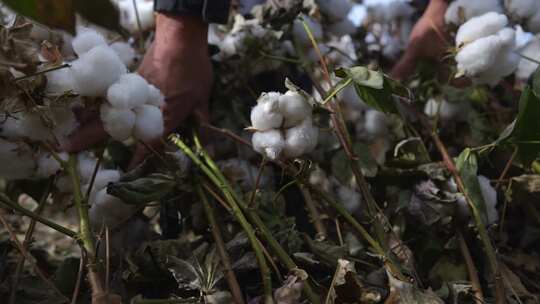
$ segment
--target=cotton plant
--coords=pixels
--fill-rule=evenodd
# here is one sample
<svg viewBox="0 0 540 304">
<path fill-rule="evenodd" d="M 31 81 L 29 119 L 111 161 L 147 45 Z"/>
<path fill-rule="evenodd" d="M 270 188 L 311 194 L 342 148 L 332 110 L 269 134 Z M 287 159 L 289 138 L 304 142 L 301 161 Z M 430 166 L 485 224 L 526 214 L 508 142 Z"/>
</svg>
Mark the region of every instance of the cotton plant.
<svg viewBox="0 0 540 304">
<path fill-rule="evenodd" d="M 313 125 L 312 112 L 312 107 L 306 98 L 298 92 L 290 90 L 283 94 L 276 92 L 263 93 L 257 101 L 257 105 L 251 110 L 251 116 L 252 128 L 255 132 L 252 137 L 252 142 L 254 150 L 273 160 L 280 158 L 296 158 L 313 151 L 317 144 L 318 134 L 318 129 Z"/>
<path fill-rule="evenodd" d="M 464 23 L 470 19 L 474 17 L 482 15 L 489 12 L 503 13 L 503 8 L 499 0 L 485 0 L 479 1 L 461 0 L 451 1 L 445 13 L 445 23 L 454 25 L 458 26 Z"/>
<path fill-rule="evenodd" d="M 519 61 L 519 57 L 515 52 L 515 29 L 508 27 L 508 19 L 505 15 L 491 12 L 480 16 L 474 17 L 459 27 L 455 40 L 456 45 L 458 52 L 455 58 L 457 65 L 457 76 L 464 75 L 471 78 L 477 84 L 487 84 L 491 86 L 495 85 L 503 78 L 513 73 L 516 69 Z"/>
</svg>

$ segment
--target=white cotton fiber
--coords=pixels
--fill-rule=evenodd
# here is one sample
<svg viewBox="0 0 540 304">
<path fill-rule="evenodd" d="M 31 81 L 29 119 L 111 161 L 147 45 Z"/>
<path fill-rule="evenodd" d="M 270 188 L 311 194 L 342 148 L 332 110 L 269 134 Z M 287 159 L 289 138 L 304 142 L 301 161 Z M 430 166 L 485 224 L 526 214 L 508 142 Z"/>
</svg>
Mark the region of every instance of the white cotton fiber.
<svg viewBox="0 0 540 304">
<path fill-rule="evenodd" d="M 100 116 L 105 130 L 110 136 L 116 140 L 121 141 L 128 139 L 131 135 L 135 126 L 136 116 L 135 112 L 130 109 L 117 108 L 113 107 L 106 103 L 104 103 L 100 109 Z"/>
<path fill-rule="evenodd" d="M 27 138 L 36 141 L 44 141 L 51 138 L 50 133 L 44 126 L 38 114 L 34 113 L 24 113 L 20 112 L 11 114 L 11 116 L 7 117 L 0 116 L 1 121 L 0 126 L 0 135 L 10 139 L 16 139 Z"/>
<path fill-rule="evenodd" d="M 77 89 L 75 86 L 72 69 L 68 68 L 63 68 L 46 73 L 47 83 L 46 91 L 52 93 L 62 93 L 73 90 L 76 91 Z"/>
<path fill-rule="evenodd" d="M 463 103 L 451 103 L 444 99 L 442 101 L 434 98 L 430 98 L 426 104 L 424 108 L 424 113 L 429 116 L 432 117 L 438 116 L 441 120 L 446 121 L 454 120 L 456 118 L 464 112 L 464 108 Z"/>
<path fill-rule="evenodd" d="M 503 13 L 503 9 L 498 0 L 482 0 L 478 1 L 464 0 L 458 0 L 451 2 L 446 11 L 445 16 L 445 22 L 448 24 L 452 24 L 459 25 L 467 21 L 473 17 L 479 16 L 489 12 Z M 463 16 L 463 20 L 461 19 Z"/>
<path fill-rule="evenodd" d="M 347 19 L 347 16 L 352 7 L 352 3 L 347 0 L 318 0 L 317 3 L 321 12 L 327 16 L 331 19 L 337 21 Z"/>
<path fill-rule="evenodd" d="M 501 40 L 498 36 L 493 35 L 478 39 L 466 45 L 459 52 L 456 57 L 458 72 L 462 73 L 468 76 L 474 76 L 488 69 L 494 63 L 499 51 L 503 45 L 502 46 Z"/>
<path fill-rule="evenodd" d="M 116 108 L 127 109 L 132 109 L 136 107 L 144 105 L 150 99 L 150 91 L 148 82 L 143 77 L 136 73 L 128 73 L 120 76 L 119 80 L 108 88 L 107 93 L 107 99 L 112 106 Z"/>
<path fill-rule="evenodd" d="M 505 15 L 492 12 L 490 12 L 483 15 L 472 18 L 461 26 L 460 27 L 456 35 L 456 46 L 469 43 L 478 39 L 481 38 L 496 34 L 508 24 L 508 19 Z"/>
<path fill-rule="evenodd" d="M 280 155 L 284 147 L 285 143 L 282 135 L 279 130 L 272 129 L 272 130 L 265 131 L 255 132 L 252 137 L 252 142 L 254 150 L 260 153 L 273 160 L 277 159 Z"/>
<path fill-rule="evenodd" d="M 147 101 L 147 104 L 152 105 L 158 107 L 162 107 L 165 103 L 165 98 L 164 96 L 158 88 L 151 84 L 150 85 L 149 83 L 148 88 L 149 97 Z"/>
<path fill-rule="evenodd" d="M 520 79 L 524 81 L 528 80 L 531 75 L 535 72 L 538 67 L 538 64 L 528 59 L 524 58 L 520 58 L 520 59 L 516 73 L 516 76 Z M 526 45 L 519 53 L 527 57 L 540 62 L 540 37 L 536 37 Z"/>
<path fill-rule="evenodd" d="M 123 203 L 121 200 L 111 195 L 107 194 L 105 187 L 95 193 L 90 200 L 90 204 L 91 206 L 89 211 L 90 223 L 94 230 L 99 230 L 103 225 L 111 228 L 125 220 L 134 212 L 136 206 Z"/>
<path fill-rule="evenodd" d="M 315 126 L 314 128 L 311 117 L 307 117 L 302 123 L 297 126 L 290 128 L 285 131 L 285 145 L 283 151 L 284 156 L 288 158 L 294 158 L 310 152 L 316 147 L 318 139 L 318 130 Z"/>
<path fill-rule="evenodd" d="M 123 63 L 127 66 L 132 66 L 135 62 L 136 58 L 136 54 L 135 49 L 128 44 L 129 43 L 121 42 L 115 42 L 110 45 L 110 46 L 112 50 L 116 53 Z"/>
<path fill-rule="evenodd" d="M 496 85 L 505 77 L 513 73 L 517 69 L 520 59 L 519 55 L 516 54 L 511 51 L 507 51 L 501 50 L 495 58 L 494 63 L 488 69 L 481 73 L 476 76 L 473 80 L 476 84 L 486 84 L 492 86 Z"/>
<path fill-rule="evenodd" d="M 328 26 L 328 31 L 334 35 L 340 37 L 345 35 L 349 35 L 354 34 L 357 30 L 357 28 L 352 21 L 346 18 L 340 21 L 333 23 Z"/>
<path fill-rule="evenodd" d="M 492 224 L 498 221 L 498 215 L 496 207 L 497 203 L 497 193 L 494 187 L 490 183 L 489 179 L 479 174 L 478 178 L 478 182 L 479 182 L 483 198 L 485 203 L 487 219 L 489 224 Z"/>
<path fill-rule="evenodd" d="M 97 163 L 97 159 L 93 157 L 92 157 L 87 153 L 79 153 L 77 157 L 78 165 L 78 170 L 81 180 L 82 183 L 86 183 L 90 182 L 90 180 L 93 174 L 95 167 Z"/>
<path fill-rule="evenodd" d="M 304 27 L 303 23 L 301 19 L 296 19 L 293 24 L 293 30 L 292 28 L 293 35 L 301 45 L 306 46 L 311 45 L 311 41 Z M 314 37 L 316 41 L 320 41 L 323 37 L 323 30 L 321 24 L 310 17 L 306 15 L 300 15 L 304 20 L 308 26 Z"/>
<path fill-rule="evenodd" d="M 109 87 L 120 78 L 121 75 L 126 73 L 127 69 L 113 50 L 107 46 L 97 46 L 81 56 L 73 62 L 71 67 L 78 91 L 82 96 L 88 96 L 95 97 L 104 95 Z"/>
<path fill-rule="evenodd" d="M 106 46 L 107 43 L 104 37 L 99 33 L 93 29 L 87 28 L 88 29 L 83 29 L 74 37 L 72 41 L 72 45 L 73 49 L 78 56 L 80 56 L 89 51 L 93 48 L 97 46 Z"/>
<path fill-rule="evenodd" d="M 353 214 L 358 211 L 359 211 L 361 204 L 361 194 L 356 191 L 348 187 L 342 186 L 340 186 L 337 191 L 337 195 L 341 204 L 346 208 L 348 212 Z"/>
<path fill-rule="evenodd" d="M 149 105 L 142 105 L 142 106 L 135 108 L 136 118 L 135 125 L 133 131 L 133 135 L 136 139 L 141 140 L 145 142 L 158 139 L 163 135 L 164 129 L 164 123 L 162 114 L 161 110 L 157 107 Z"/>
<path fill-rule="evenodd" d="M 298 124 L 311 115 L 312 109 L 310 105 L 306 99 L 298 93 L 292 91 L 287 91 L 284 95 L 279 96 L 279 112 L 283 115 L 284 121 L 284 127 L 288 128 Z"/>
<path fill-rule="evenodd" d="M 36 167 L 36 163 L 31 148 L 27 144 L 20 142 L 10 142 L 0 138 L 0 179 L 15 180 L 29 178 L 33 173 Z"/>
<path fill-rule="evenodd" d="M 150 29 L 154 26 L 155 20 L 153 8 L 154 8 L 154 1 L 150 0 L 136 0 L 136 6 L 137 10 L 135 10 L 135 6 L 132 0 L 122 0 L 118 2 L 118 6 L 120 11 L 120 25 L 132 33 L 136 33 L 141 30 L 146 31 Z M 137 19 L 137 13 L 139 18 L 138 17 L 139 21 Z M 140 29 L 139 27 L 139 23 L 140 21 Z"/>
<path fill-rule="evenodd" d="M 364 121 L 364 131 L 368 133 L 371 137 L 375 137 L 382 136 L 388 133 L 387 118 L 385 114 L 381 112 L 374 110 L 367 110 L 365 114 Z"/>
<path fill-rule="evenodd" d="M 252 123 L 252 127 L 260 131 L 265 131 L 276 128 L 280 127 L 283 121 L 283 115 L 279 111 L 279 99 L 266 99 L 268 101 L 260 102 L 252 109 L 250 117 Z"/>
<path fill-rule="evenodd" d="M 121 172 L 117 170 L 109 169 L 103 169 L 105 170 L 100 170 L 97 172 L 93 186 L 93 190 L 100 190 L 106 187 L 110 183 L 116 182 L 120 180 L 121 174 Z"/>
<path fill-rule="evenodd" d="M 61 170 L 61 165 L 56 158 L 49 153 L 43 153 L 38 156 L 37 164 L 37 168 L 35 176 L 41 178 L 47 178 L 55 174 Z M 62 152 L 58 153 L 58 157 L 64 161 L 67 161 L 69 157 L 68 153 Z"/>
<path fill-rule="evenodd" d="M 504 0 L 504 4 L 507 11 L 513 16 L 517 17 L 517 19 L 526 19 L 532 17 L 540 8 L 540 2 L 537 0 Z"/>
</svg>

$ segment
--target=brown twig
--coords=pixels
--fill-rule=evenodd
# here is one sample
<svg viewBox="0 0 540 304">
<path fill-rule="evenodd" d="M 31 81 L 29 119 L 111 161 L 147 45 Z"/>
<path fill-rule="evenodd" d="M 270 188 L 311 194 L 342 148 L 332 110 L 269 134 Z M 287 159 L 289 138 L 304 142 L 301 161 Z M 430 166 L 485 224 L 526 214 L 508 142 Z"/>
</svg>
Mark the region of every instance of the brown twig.
<svg viewBox="0 0 540 304">
<path fill-rule="evenodd" d="M 253 206 L 257 191 L 258 191 L 259 186 L 261 177 L 264 170 L 264 168 L 266 164 L 266 159 L 267 158 L 263 157 L 257 175 L 254 186 L 254 190 L 253 188 L 250 198 L 250 199 L 247 206 L 250 207 L 252 207 Z"/>
<path fill-rule="evenodd" d="M 469 249 L 461 231 L 458 230 L 457 235 L 458 233 L 458 238 L 460 250 L 465 261 L 469 277 L 473 291 L 474 295 L 474 300 L 476 304 L 484 304 L 484 298 L 479 279 L 477 270 L 471 256 Z"/>
<path fill-rule="evenodd" d="M 326 228 L 323 223 L 319 212 L 314 202 L 310 192 L 305 186 L 299 184 L 299 187 L 304 198 L 305 204 L 307 208 L 309 213 L 315 229 L 317 232 L 317 236 L 324 238 L 328 237 L 327 236 L 327 232 Z"/>
<path fill-rule="evenodd" d="M 84 251 L 82 247 L 81 249 L 81 255 L 80 259 L 79 268 L 77 276 L 77 278 L 73 292 L 71 302 L 71 304 L 76 304 L 77 302 L 77 298 L 79 293 L 81 281 L 82 281 L 82 275 L 84 271 L 84 259 L 85 261 L 84 255 Z"/>
<path fill-rule="evenodd" d="M 507 162 L 499 178 L 498 179 L 494 188 L 497 190 L 503 182 L 503 181 L 511 166 L 514 160 L 517 155 L 518 151 L 518 146 L 516 146 L 511 156 Z"/>
</svg>

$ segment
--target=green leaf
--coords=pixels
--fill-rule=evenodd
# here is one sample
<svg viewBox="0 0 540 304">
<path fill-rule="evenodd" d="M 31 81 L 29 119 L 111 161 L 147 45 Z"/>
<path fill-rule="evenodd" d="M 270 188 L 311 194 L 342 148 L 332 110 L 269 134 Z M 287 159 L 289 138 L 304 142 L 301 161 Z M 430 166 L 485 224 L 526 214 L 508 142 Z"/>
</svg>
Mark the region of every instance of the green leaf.
<svg viewBox="0 0 540 304">
<path fill-rule="evenodd" d="M 355 84 L 379 90 L 383 89 L 384 81 L 384 75 L 382 72 L 369 70 L 368 68 L 360 66 L 356 66 L 348 69 L 346 68 L 341 68 L 335 71 L 337 76 L 343 78 L 347 77 L 353 80 Z"/>
<path fill-rule="evenodd" d="M 125 203 L 138 205 L 139 204 L 143 204 L 158 200 L 170 193 L 175 188 L 175 180 L 169 176 L 164 174 L 154 173 L 147 177 L 143 177 L 135 180 L 122 182 L 124 181 L 109 184 L 107 188 L 107 193 L 122 199 Z"/>
<path fill-rule="evenodd" d="M 509 139 L 509 142 L 516 144 L 518 148 L 519 155 L 522 161 L 529 163 L 536 159 L 540 154 L 540 119 L 538 119 L 538 113 L 540 113 L 540 97 L 537 96 L 530 87 L 526 87 L 521 95 L 518 115 Z"/>
<path fill-rule="evenodd" d="M 369 87 L 359 85 L 355 83 L 354 87 L 359 97 L 367 104 L 376 110 L 386 113 L 399 113 L 393 99 L 392 95 L 392 91 L 388 81 L 384 81 L 383 89 L 376 89 Z"/>
<path fill-rule="evenodd" d="M 3 0 L 3 2 L 17 13 L 32 19 L 47 26 L 62 29 L 74 33 L 75 29 L 75 12 L 72 0 Z"/>
<path fill-rule="evenodd" d="M 482 193 L 477 174 L 478 166 L 476 154 L 467 148 L 460 154 L 456 161 L 456 166 L 458 170 L 460 176 L 463 182 L 466 194 L 470 199 L 476 210 L 478 210 L 481 218 L 485 225 L 487 222 L 487 211 L 484 199 Z"/>
<path fill-rule="evenodd" d="M 108 0 L 73 0 L 76 11 L 83 17 L 87 20 L 95 24 L 106 28 L 110 30 L 114 30 L 116 31 L 120 30 L 119 17 L 119 13 L 116 7 Z"/>
</svg>

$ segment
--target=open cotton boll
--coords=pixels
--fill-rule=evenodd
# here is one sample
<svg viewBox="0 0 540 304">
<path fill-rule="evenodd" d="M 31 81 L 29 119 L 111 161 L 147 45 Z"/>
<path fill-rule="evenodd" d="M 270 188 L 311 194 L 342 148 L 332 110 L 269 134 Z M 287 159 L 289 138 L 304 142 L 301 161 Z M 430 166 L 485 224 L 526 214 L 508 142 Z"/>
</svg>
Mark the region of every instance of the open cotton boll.
<svg viewBox="0 0 540 304">
<path fill-rule="evenodd" d="M 302 20 L 296 19 L 293 24 L 292 32 L 294 36 L 300 44 L 306 46 L 311 44 L 311 41 L 304 27 Z M 321 24 L 310 17 L 306 15 L 302 14 L 301 16 L 304 20 L 312 33 L 315 40 L 318 41 L 322 40 L 323 36 L 323 30 Z"/>
<path fill-rule="evenodd" d="M 152 105 L 158 107 L 162 107 L 165 103 L 165 98 L 164 96 L 158 88 L 151 84 L 150 85 L 149 83 L 148 88 L 149 97 L 147 101 L 147 104 Z"/>
<path fill-rule="evenodd" d="M 97 162 L 97 159 L 92 157 L 87 153 L 79 153 L 77 157 L 78 165 L 78 171 L 81 178 L 81 182 L 84 184 L 90 182 L 92 176 Z"/>
<path fill-rule="evenodd" d="M 489 224 L 493 224 L 499 219 L 496 207 L 497 203 L 497 193 L 494 187 L 490 183 L 489 179 L 484 176 L 480 175 L 478 177 L 478 182 L 479 182 L 483 198 L 485 203 L 486 209 L 486 213 L 487 219 Z"/>
<path fill-rule="evenodd" d="M 505 77 L 513 73 L 517 69 L 520 59 L 519 55 L 516 54 L 511 51 L 507 51 L 501 50 L 497 56 L 494 60 L 495 64 L 491 65 L 488 69 L 474 77 L 473 79 L 474 83 L 479 84 L 486 84 L 492 86 L 496 85 Z"/>
<path fill-rule="evenodd" d="M 31 177 L 36 167 L 36 163 L 31 148 L 27 144 L 20 142 L 11 142 L 0 138 L 0 178 L 8 180 L 12 180 L 25 179 Z"/>
<path fill-rule="evenodd" d="M 72 70 L 68 68 L 63 68 L 46 73 L 47 83 L 46 91 L 53 93 L 63 93 L 67 91 L 77 90 L 74 80 Z"/>
<path fill-rule="evenodd" d="M 361 202 L 361 194 L 356 191 L 348 187 L 344 186 L 340 186 L 338 189 L 337 194 L 340 201 L 347 210 L 348 212 L 353 214 L 360 210 Z"/>
<path fill-rule="evenodd" d="M 511 15 L 516 17 L 519 19 L 526 19 L 532 17 L 540 8 L 540 2 L 537 0 L 504 0 L 504 4 L 506 9 Z"/>
<path fill-rule="evenodd" d="M 357 30 L 357 28 L 351 20 L 347 19 L 343 19 L 343 20 L 330 24 L 327 29 L 331 33 L 339 37 L 346 35 L 350 35 L 355 33 Z"/>
<path fill-rule="evenodd" d="M 148 82 L 143 77 L 136 73 L 130 73 L 121 75 L 117 82 L 110 86 L 107 91 L 107 99 L 113 107 L 123 109 L 132 109 L 136 107 L 141 106 L 148 102 L 150 97 L 150 90 Z"/>
<path fill-rule="evenodd" d="M 503 9 L 498 0 L 483 0 L 479 1 L 463 0 L 457 0 L 450 3 L 445 13 L 445 22 L 448 24 L 452 24 L 459 25 L 467 21 L 473 17 L 477 16 L 482 15 L 488 12 L 492 12 L 503 13 Z M 461 20 L 461 17 L 463 17 L 464 20 Z"/>
<path fill-rule="evenodd" d="M 142 106 L 135 108 L 136 118 L 134 127 L 133 132 L 133 136 L 137 139 L 146 142 L 157 139 L 163 136 L 164 129 L 164 125 L 163 116 L 161 110 L 157 107 L 149 105 L 142 105 Z"/>
<path fill-rule="evenodd" d="M 97 191 L 107 187 L 108 184 L 111 183 L 119 181 L 121 176 L 121 172 L 118 170 L 109 169 L 105 169 L 103 170 L 99 170 L 96 175 L 93 186 L 93 190 L 91 191 Z"/>
<path fill-rule="evenodd" d="M 285 145 L 283 137 L 279 130 L 271 129 L 273 130 L 255 132 L 252 137 L 252 142 L 254 150 L 260 153 L 273 160 L 277 159 L 280 155 Z"/>
<path fill-rule="evenodd" d="M 456 35 L 456 46 L 469 43 L 481 38 L 496 34 L 505 27 L 508 23 L 508 19 L 505 15 L 492 12 L 490 12 L 483 15 L 471 18 L 469 21 L 460 26 Z"/>
<path fill-rule="evenodd" d="M 113 107 L 106 103 L 104 103 L 100 108 L 100 117 L 103 124 L 105 130 L 110 136 L 116 140 L 121 141 L 128 139 L 131 135 L 133 131 L 136 119 L 136 113 L 129 109 L 121 109 Z"/>
<path fill-rule="evenodd" d="M 334 20 L 341 20 L 346 19 L 348 14 L 352 7 L 352 3 L 347 0 L 318 0 L 317 3 L 321 12 L 327 16 Z"/>
<path fill-rule="evenodd" d="M 495 60 L 499 52 L 503 45 L 500 38 L 494 34 L 490 36 L 478 39 L 468 44 L 460 50 L 455 59 L 457 63 L 458 73 L 462 73 L 468 76 L 474 76 L 488 69 L 491 65 L 495 63 Z"/>
<path fill-rule="evenodd" d="M 121 75 L 126 73 L 127 69 L 113 50 L 107 46 L 97 46 L 81 56 L 76 60 L 72 62 L 71 68 L 78 92 L 81 96 L 90 96 L 92 97 L 103 96 L 109 87 L 120 78 Z"/>
<path fill-rule="evenodd" d="M 384 113 L 374 110 L 367 110 L 364 116 L 364 131 L 372 137 L 382 136 L 388 133 L 387 117 Z"/>
<path fill-rule="evenodd" d="M 279 112 L 283 115 L 284 121 L 284 127 L 288 128 L 298 124 L 311 115 L 312 109 L 310 105 L 307 101 L 303 96 L 296 92 L 291 91 L 287 91 L 285 94 L 279 97 Z"/>
<path fill-rule="evenodd" d="M 283 121 L 283 115 L 279 111 L 279 102 L 276 98 L 265 102 L 259 103 L 252 109 L 250 117 L 251 119 L 252 127 L 260 131 L 266 131 L 272 129 L 279 128 Z"/>
<path fill-rule="evenodd" d="M 110 46 L 112 50 L 116 53 L 121 60 L 126 66 L 130 66 L 134 64 L 136 59 L 136 53 L 133 47 L 127 43 L 123 42 L 115 42 L 110 45 Z"/>
<path fill-rule="evenodd" d="M 41 178 L 47 178 L 55 174 L 61 170 L 61 165 L 56 158 L 49 153 L 43 153 L 39 155 L 37 162 L 37 170 L 34 176 Z M 66 152 L 61 152 L 56 154 L 64 161 L 68 160 L 69 156 Z"/>
<path fill-rule="evenodd" d="M 516 73 L 516 76 L 520 79 L 524 81 L 528 80 L 531 75 L 535 72 L 538 67 L 538 64 L 528 59 L 524 58 L 520 58 L 520 59 Z M 536 37 L 526 45 L 522 50 L 518 52 L 527 57 L 540 62 L 540 37 Z"/>
<path fill-rule="evenodd" d="M 107 189 L 103 188 L 90 197 L 90 202 L 91 206 L 89 211 L 90 223 L 94 230 L 99 230 L 103 225 L 110 228 L 127 219 L 135 210 L 136 206 L 126 204 L 121 200 L 111 195 L 107 194 Z"/>
<path fill-rule="evenodd" d="M 284 156 L 288 158 L 294 158 L 310 152 L 316 147 L 318 139 L 318 130 L 315 126 L 314 128 L 311 117 L 308 117 L 300 124 L 294 127 L 287 129 L 285 133 L 285 145 L 283 151 Z"/>
<path fill-rule="evenodd" d="M 101 34 L 94 30 L 89 28 L 85 28 L 80 31 L 72 40 L 72 45 L 73 49 L 78 56 L 80 56 L 89 51 L 93 48 L 97 46 L 106 46 L 107 44 L 106 40 Z"/>
<path fill-rule="evenodd" d="M 130 32 L 135 33 L 142 31 L 146 31 L 154 27 L 155 22 L 154 11 L 154 0 L 136 0 L 136 10 L 133 0 L 122 0 L 118 2 L 118 6 L 120 13 L 120 23 L 122 27 L 126 29 Z M 140 21 L 140 27 L 138 26 Z"/>
</svg>

